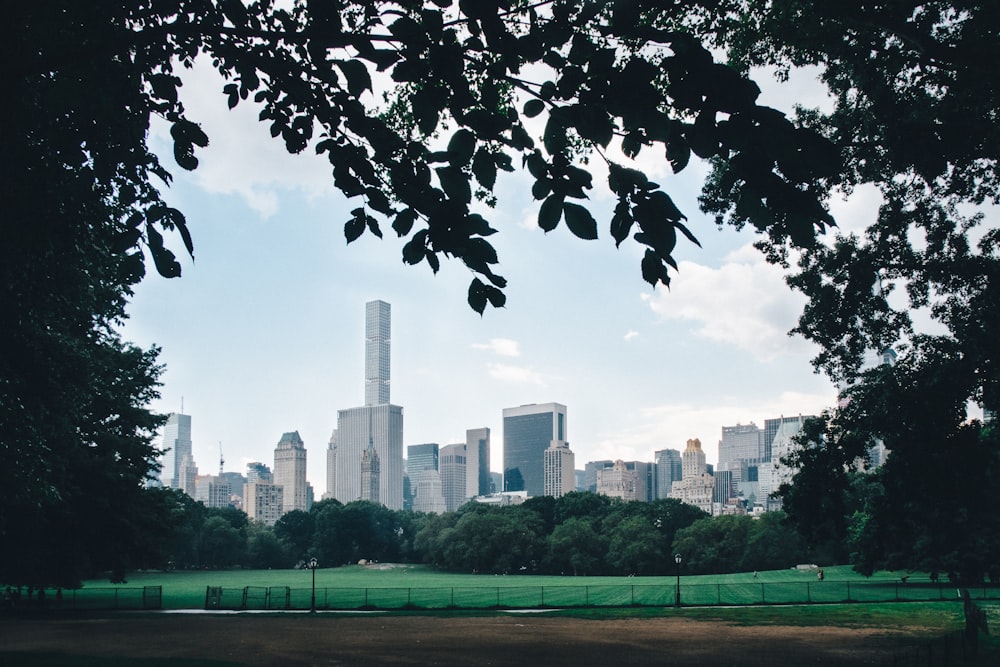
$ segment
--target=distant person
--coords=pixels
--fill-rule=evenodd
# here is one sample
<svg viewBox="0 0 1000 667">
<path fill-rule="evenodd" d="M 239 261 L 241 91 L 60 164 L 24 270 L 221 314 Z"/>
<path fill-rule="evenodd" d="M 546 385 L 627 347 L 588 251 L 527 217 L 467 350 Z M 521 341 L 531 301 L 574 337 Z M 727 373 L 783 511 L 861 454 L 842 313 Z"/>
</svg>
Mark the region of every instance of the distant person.
<svg viewBox="0 0 1000 667">
<path fill-rule="evenodd" d="M 753 573 L 753 579 L 756 580 L 758 579 L 758 573 L 756 569 Z"/>
<path fill-rule="evenodd" d="M 817 577 L 818 581 L 822 582 L 824 579 L 824 571 L 820 568 L 817 573 Z"/>
</svg>

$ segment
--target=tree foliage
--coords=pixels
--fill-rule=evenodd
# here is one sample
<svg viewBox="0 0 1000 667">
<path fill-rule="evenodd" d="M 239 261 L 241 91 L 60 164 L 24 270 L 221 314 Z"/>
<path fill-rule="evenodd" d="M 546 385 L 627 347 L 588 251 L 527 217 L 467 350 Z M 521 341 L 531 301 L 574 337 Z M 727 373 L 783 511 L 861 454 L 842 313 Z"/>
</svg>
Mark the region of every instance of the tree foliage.
<svg viewBox="0 0 1000 667">
<path fill-rule="evenodd" d="M 182 212 L 165 204 L 160 191 L 172 178 L 147 141 L 154 118 L 169 124 L 175 165 L 192 170 L 209 138 L 179 100 L 183 70 L 204 55 L 226 80 L 219 96 L 230 107 L 253 102 L 267 131 L 294 154 L 310 149 L 328 157 L 334 185 L 354 203 L 343 227 L 347 242 L 391 231 L 404 240 L 402 260 L 437 271 L 444 259 L 456 258 L 472 272 L 467 301 L 478 312 L 506 304 L 488 213 L 500 172 L 522 171 L 538 204 L 537 224 L 548 233 L 563 223 L 573 236 L 639 244 L 643 280 L 669 285 L 680 238 L 697 241 L 666 187 L 651 180 L 633 159 L 665 159 L 676 173 L 700 157 L 714 165 L 700 203 L 721 222 L 754 227 L 769 259 L 793 270 L 788 282 L 809 298 L 796 331 L 822 347 L 815 364 L 839 381 L 877 383 L 893 406 L 909 395 L 903 379 L 933 383 L 946 405 L 1000 404 L 996 351 L 998 231 L 986 227 L 978 207 L 997 203 L 998 87 L 991 68 L 1000 54 L 998 6 L 993 1 L 832 3 L 813 0 L 570 1 L 454 0 L 363 2 L 304 0 L 289 7 L 269 0 L 121 0 L 101 5 L 55 0 L 11 6 L 0 46 L 9 73 L 0 157 L 10 172 L 1 184 L 0 305 L 7 319 L 0 338 L 0 480 L 7 491 L 0 507 L 0 538 L 30 551 L 3 560 L 0 574 L 12 580 L 45 578 L 38 555 L 65 531 L 80 559 L 47 563 L 44 569 L 72 579 L 78 567 L 120 569 L 141 545 L 127 511 L 120 522 L 107 508 L 141 508 L 142 483 L 155 466 L 151 438 L 160 421 L 145 409 L 157 390 L 156 352 L 132 349 L 114 332 L 148 253 L 161 276 L 177 277 L 181 266 L 163 238 L 172 233 L 192 256 L 195 244 Z M 752 64 L 778 68 L 817 65 L 832 97 L 832 110 L 800 110 L 793 119 L 763 104 L 746 73 Z M 830 192 L 874 185 L 884 199 L 876 221 L 862 232 L 817 238 L 835 223 L 826 206 Z M 911 456 L 891 425 L 845 417 L 842 432 L 893 439 L 898 462 L 884 471 L 886 492 L 908 486 Z M 947 432 L 933 426 L 927 412 L 908 425 L 910 435 L 928 427 L 918 454 L 976 440 L 949 414 Z M 895 344 L 907 359 L 899 375 L 860 375 L 863 354 Z M 617 202 L 609 219 L 598 220 L 587 199 L 599 187 Z M 947 333 L 921 336 L 911 313 L 928 312 Z M 387 543 L 353 544 L 337 557 Z"/>
</svg>

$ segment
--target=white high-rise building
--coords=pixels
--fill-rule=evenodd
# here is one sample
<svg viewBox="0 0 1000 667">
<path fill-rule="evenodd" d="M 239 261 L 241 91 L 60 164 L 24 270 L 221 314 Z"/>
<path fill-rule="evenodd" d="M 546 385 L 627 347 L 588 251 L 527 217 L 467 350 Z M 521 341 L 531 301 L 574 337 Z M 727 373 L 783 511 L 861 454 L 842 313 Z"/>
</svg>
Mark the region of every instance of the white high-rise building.
<svg viewBox="0 0 1000 667">
<path fill-rule="evenodd" d="M 245 487 L 244 510 L 250 519 L 259 521 L 269 526 L 273 526 L 284 513 L 283 487 L 266 482 L 248 482 Z"/>
<path fill-rule="evenodd" d="M 366 303 L 366 327 L 365 406 L 389 404 L 390 400 L 390 355 L 391 333 L 391 305 L 381 300 Z"/>
<path fill-rule="evenodd" d="M 190 453 L 185 453 L 178 466 L 178 476 L 173 487 L 182 491 L 193 498 L 196 494 L 196 479 L 198 475 L 198 469 Z"/>
<path fill-rule="evenodd" d="M 687 441 L 686 448 L 682 454 L 682 479 L 694 478 L 706 473 L 707 469 L 706 462 L 706 456 L 701 447 L 700 439 L 695 438 Z"/>
<path fill-rule="evenodd" d="M 563 441 L 554 441 L 544 453 L 544 483 L 543 494 L 547 496 L 560 497 L 575 490 L 576 485 L 575 462 L 575 455 L 569 448 L 567 443 Z"/>
<path fill-rule="evenodd" d="M 467 429 L 466 433 L 466 498 L 472 498 L 490 493 L 490 428 Z"/>
<path fill-rule="evenodd" d="M 467 476 L 466 443 L 448 445 L 440 449 L 439 460 L 439 473 L 441 481 L 443 495 L 447 511 L 454 511 L 464 504 L 468 496 L 466 488 Z"/>
<path fill-rule="evenodd" d="M 334 472 L 333 497 L 343 503 L 351 502 L 365 497 L 362 487 L 362 461 L 370 446 L 376 454 L 379 462 L 378 501 L 390 509 L 403 509 L 403 420 L 402 407 L 390 404 L 390 305 L 382 301 L 373 301 L 366 304 L 365 406 L 338 411 L 335 452 L 333 466 Z M 369 491 L 375 486 L 370 480 L 364 487 Z"/>
<path fill-rule="evenodd" d="M 273 474 L 274 484 L 283 488 L 284 513 L 296 510 L 307 511 L 306 452 L 303 442 L 297 431 L 284 433 L 274 451 L 274 470 Z"/>
<path fill-rule="evenodd" d="M 181 488 L 182 464 L 186 456 L 191 458 L 192 452 L 191 427 L 191 416 L 178 413 L 170 413 L 164 426 L 162 444 L 161 448 L 164 450 L 161 469 L 159 477 L 162 485 L 166 487 Z"/>
<path fill-rule="evenodd" d="M 326 455 L 326 492 L 323 494 L 322 499 L 336 499 L 336 464 L 337 442 L 337 430 L 334 429 L 330 438 Z"/>
</svg>

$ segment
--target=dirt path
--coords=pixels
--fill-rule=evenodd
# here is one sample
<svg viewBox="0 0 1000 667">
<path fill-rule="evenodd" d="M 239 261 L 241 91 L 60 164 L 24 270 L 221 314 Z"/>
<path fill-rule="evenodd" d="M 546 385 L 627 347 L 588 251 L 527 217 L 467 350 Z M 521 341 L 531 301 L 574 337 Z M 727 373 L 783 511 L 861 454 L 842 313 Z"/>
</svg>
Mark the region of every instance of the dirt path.
<svg viewBox="0 0 1000 667">
<path fill-rule="evenodd" d="M 76 655 L 178 658 L 207 658 L 249 665 L 353 665 L 364 666 L 389 665 L 560 666 L 601 665 L 742 666 L 879 664 L 904 645 L 913 645 L 913 638 L 904 632 L 867 629 L 766 626 L 747 627 L 675 618 L 598 620 L 569 619 L 528 614 L 475 617 L 291 615 L 287 616 L 165 614 L 153 616 L 115 616 L 89 619 L 69 618 L 48 620 L 10 618 L 0 619 L 0 651 L 56 652 Z"/>
</svg>

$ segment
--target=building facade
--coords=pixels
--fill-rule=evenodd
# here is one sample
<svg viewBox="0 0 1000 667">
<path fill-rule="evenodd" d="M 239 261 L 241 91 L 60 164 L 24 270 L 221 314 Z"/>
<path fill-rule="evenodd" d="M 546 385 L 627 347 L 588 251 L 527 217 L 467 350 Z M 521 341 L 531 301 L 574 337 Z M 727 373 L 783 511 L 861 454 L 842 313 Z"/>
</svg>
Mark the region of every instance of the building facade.
<svg viewBox="0 0 1000 667">
<path fill-rule="evenodd" d="M 615 460 L 610 468 L 597 469 L 597 479 L 596 483 L 597 493 L 603 495 L 628 501 L 638 500 L 636 472 L 627 468 L 625 462 L 621 460 Z"/>
<path fill-rule="evenodd" d="M 283 433 L 274 451 L 274 470 L 273 474 L 274 484 L 283 488 L 284 513 L 296 510 L 307 511 L 306 450 L 303 442 L 297 431 Z"/>
<path fill-rule="evenodd" d="M 336 472 L 336 499 L 345 504 L 362 498 L 362 485 L 361 474 L 362 458 L 370 443 L 379 458 L 380 464 L 379 497 L 378 502 L 391 509 L 402 509 L 403 467 L 403 415 L 401 406 L 387 405 L 366 406 L 338 411 L 338 434 Z"/>
<path fill-rule="evenodd" d="M 220 476 L 204 475 L 206 476 L 198 476 L 195 481 L 195 500 L 200 501 L 207 507 L 214 508 L 222 508 L 229 507 L 231 503 L 232 488 L 229 481 Z"/>
<path fill-rule="evenodd" d="M 575 490 L 575 456 L 565 442 L 556 441 L 544 453 L 544 477 L 543 494 L 547 496 L 560 497 Z"/>
<path fill-rule="evenodd" d="M 467 496 L 466 484 L 467 480 L 467 470 L 466 447 L 464 443 L 448 445 L 440 449 L 439 470 L 443 497 L 445 501 L 446 511 L 455 511 L 466 502 Z"/>
<path fill-rule="evenodd" d="M 390 304 L 380 300 L 366 303 L 365 336 L 366 341 L 365 386 L 365 406 L 389 404 L 390 400 L 390 383 L 391 309 Z"/>
<path fill-rule="evenodd" d="M 248 482 L 245 488 L 244 510 L 250 519 L 257 520 L 268 526 L 273 526 L 284 513 L 283 490 L 281 486 L 264 482 Z"/>
<path fill-rule="evenodd" d="M 337 430 L 333 429 L 328 445 L 326 453 L 326 490 L 322 497 L 323 500 L 336 498 L 336 483 L 337 439 Z"/>
<path fill-rule="evenodd" d="M 366 303 L 365 335 L 365 406 L 338 411 L 334 467 L 334 498 L 346 504 L 370 494 L 371 482 L 362 485 L 362 460 L 370 446 L 377 455 L 379 463 L 378 502 L 391 509 L 402 509 L 404 468 L 403 445 L 403 416 L 402 407 L 390 404 L 390 390 L 391 314 L 390 305 L 383 301 L 374 301 Z"/>
<path fill-rule="evenodd" d="M 471 498 L 482 495 L 487 495 L 491 492 L 490 469 L 490 431 L 488 427 L 466 430 L 466 468 L 467 472 L 466 485 L 466 497 Z"/>
<path fill-rule="evenodd" d="M 164 451 L 160 473 L 160 481 L 163 486 L 173 488 L 181 488 L 182 464 L 186 457 L 192 457 L 191 422 L 191 416 L 179 413 L 170 413 L 164 426 L 161 447 Z"/>
<path fill-rule="evenodd" d="M 446 512 L 446 508 L 441 479 L 438 471 L 430 468 L 426 468 L 412 474 L 411 485 L 414 490 L 413 511 L 439 514 Z"/>
<path fill-rule="evenodd" d="M 439 443 L 422 443 L 424 444 L 411 445 L 407 447 L 406 472 L 410 476 L 411 480 L 415 479 L 417 473 L 428 469 L 437 471 L 439 463 Z"/>
<path fill-rule="evenodd" d="M 674 481 L 681 481 L 682 475 L 681 452 L 675 449 L 665 449 L 654 452 L 655 466 L 655 477 L 656 499 L 663 499 L 669 497 L 671 487 Z"/>
<path fill-rule="evenodd" d="M 557 443 L 567 443 L 567 407 L 557 403 L 533 404 L 503 410 L 503 432 L 504 492 L 525 491 L 529 497 L 544 495 L 544 454 L 547 449 Z"/>
<path fill-rule="evenodd" d="M 260 462 L 252 462 L 247 464 L 247 470 L 246 483 L 273 483 L 273 478 L 272 471 L 267 465 Z"/>
</svg>

